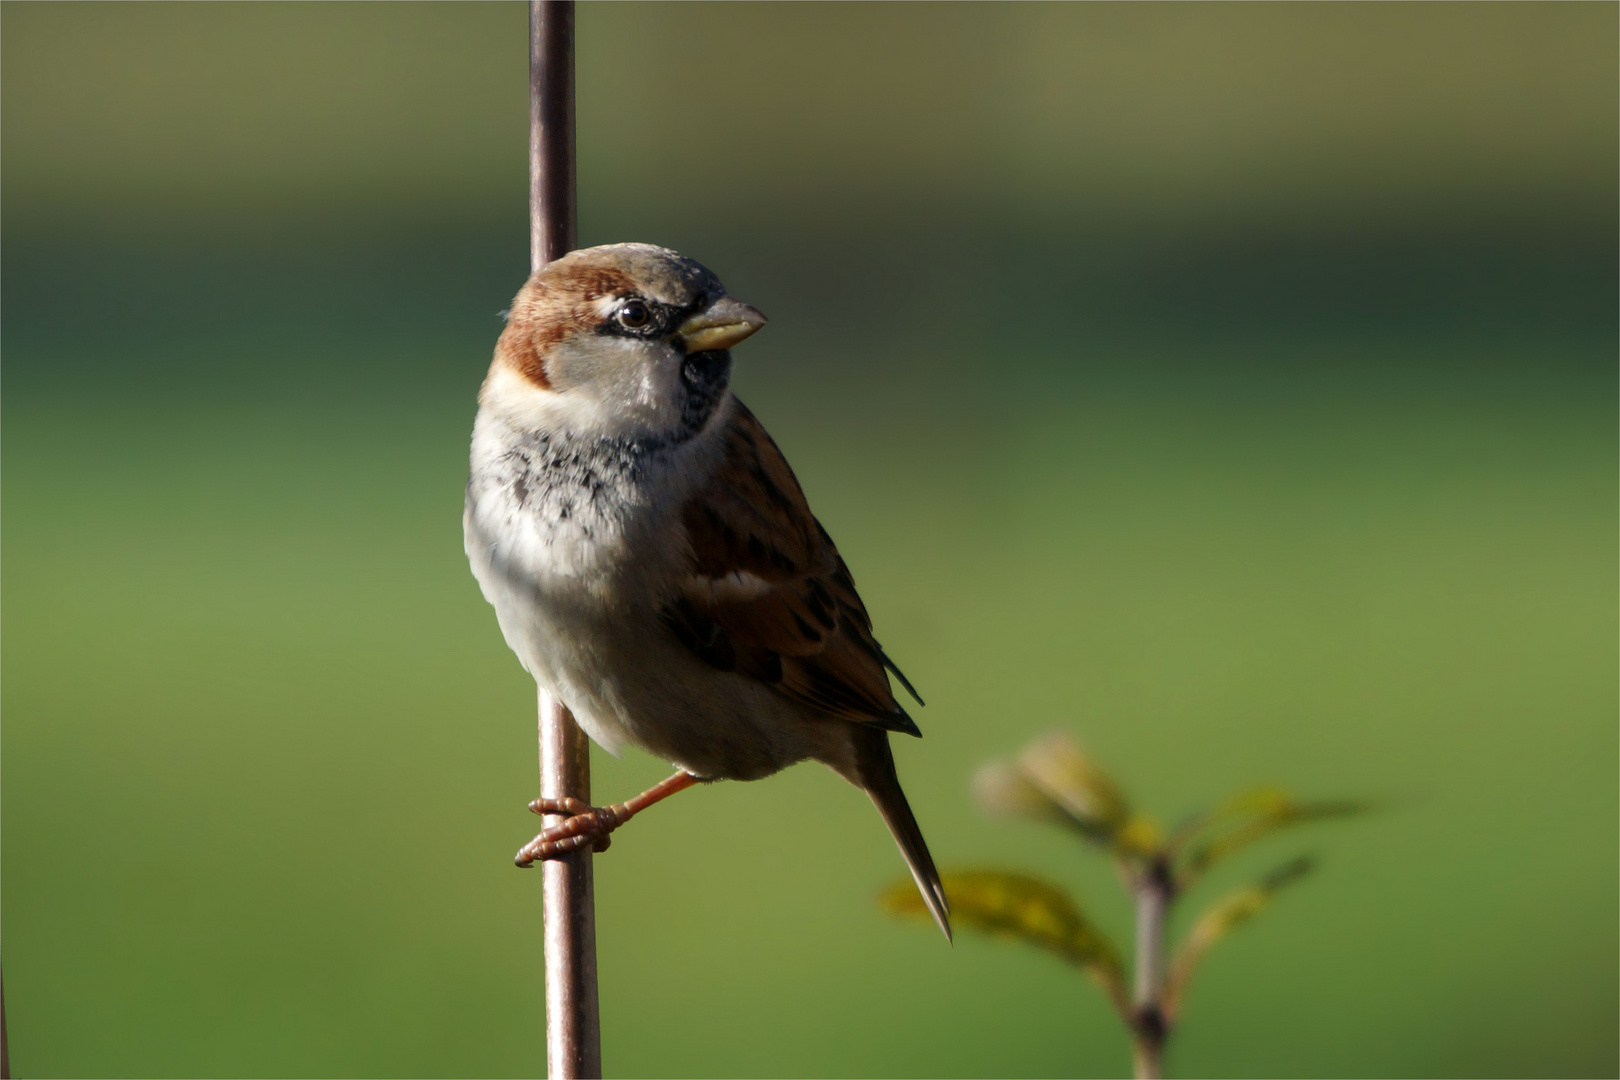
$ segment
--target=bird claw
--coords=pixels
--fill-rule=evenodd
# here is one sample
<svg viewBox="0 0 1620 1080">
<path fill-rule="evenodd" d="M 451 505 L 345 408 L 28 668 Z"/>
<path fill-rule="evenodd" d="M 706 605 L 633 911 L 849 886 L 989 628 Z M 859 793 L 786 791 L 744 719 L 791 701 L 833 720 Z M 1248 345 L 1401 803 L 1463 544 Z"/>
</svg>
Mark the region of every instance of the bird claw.
<svg viewBox="0 0 1620 1080">
<path fill-rule="evenodd" d="M 611 843 L 611 832 L 631 816 L 619 805 L 597 808 L 580 800 L 567 796 L 558 798 L 538 798 L 529 803 L 530 811 L 538 814 L 567 815 L 565 820 L 544 830 L 517 852 L 514 862 L 518 867 L 527 868 L 537 861 L 560 858 L 587 846 L 597 854 L 608 849 Z"/>
<path fill-rule="evenodd" d="M 560 858 L 588 846 L 595 852 L 603 852 L 610 846 L 610 834 L 640 811 L 673 794 L 700 782 L 695 775 L 683 770 L 627 801 L 603 807 L 593 807 L 581 800 L 570 797 L 545 797 L 531 801 L 528 808 L 536 814 L 561 816 L 566 819 L 546 829 L 518 852 L 514 862 L 520 867 L 529 867 L 536 861 Z"/>
</svg>

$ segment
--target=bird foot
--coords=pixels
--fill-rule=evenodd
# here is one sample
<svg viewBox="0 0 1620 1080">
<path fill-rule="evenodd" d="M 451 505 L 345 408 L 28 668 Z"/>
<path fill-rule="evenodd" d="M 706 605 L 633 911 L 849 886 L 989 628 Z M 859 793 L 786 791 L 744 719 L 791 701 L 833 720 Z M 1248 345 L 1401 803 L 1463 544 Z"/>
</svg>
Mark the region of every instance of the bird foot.
<svg viewBox="0 0 1620 1080">
<path fill-rule="evenodd" d="M 571 797 L 534 799 L 528 806 L 531 811 L 538 814 L 566 815 L 566 820 L 543 831 L 517 852 L 515 859 L 516 866 L 526 868 L 532 866 L 534 862 L 560 858 L 582 848 L 589 847 L 596 852 L 605 851 L 611 845 L 611 832 L 628 820 L 632 813 L 623 803 L 598 808 Z"/>
<path fill-rule="evenodd" d="M 653 787 L 623 802 L 597 808 L 573 797 L 543 798 L 533 800 L 528 806 L 532 812 L 545 815 L 564 815 L 566 820 L 547 828 L 519 851 L 514 860 L 519 867 L 528 867 L 538 860 L 556 859 L 588 846 L 596 852 L 606 851 L 610 844 L 610 834 L 639 812 L 673 794 L 700 782 L 696 776 L 682 770 Z"/>
</svg>

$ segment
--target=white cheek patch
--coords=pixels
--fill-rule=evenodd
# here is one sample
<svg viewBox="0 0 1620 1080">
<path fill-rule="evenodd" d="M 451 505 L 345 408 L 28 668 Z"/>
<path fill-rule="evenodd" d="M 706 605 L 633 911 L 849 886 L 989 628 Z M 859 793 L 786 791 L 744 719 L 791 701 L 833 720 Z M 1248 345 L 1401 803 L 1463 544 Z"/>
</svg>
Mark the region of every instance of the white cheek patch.
<svg viewBox="0 0 1620 1080">
<path fill-rule="evenodd" d="M 680 355 L 663 343 L 605 335 L 590 335 L 563 344 L 548 367 L 587 380 L 558 390 L 539 387 L 499 360 L 493 365 L 480 396 L 481 403 L 512 419 L 519 428 L 589 435 L 635 437 L 663 434 L 680 424 Z"/>
<path fill-rule="evenodd" d="M 657 390 L 651 371 L 642 373 L 637 389 L 637 403 L 642 406 L 650 408 L 654 406 L 658 398 Z"/>
<path fill-rule="evenodd" d="M 480 394 L 480 404 L 511 421 L 519 429 L 541 431 L 588 431 L 600 428 L 603 421 L 598 403 L 587 395 L 554 391 L 539 387 L 505 364 L 497 362 L 491 369 Z"/>
<path fill-rule="evenodd" d="M 592 341 L 591 348 L 596 351 L 598 368 L 603 374 L 579 391 L 596 396 L 605 413 L 618 419 L 627 433 L 644 425 L 649 432 L 666 428 L 679 417 L 678 385 L 679 364 L 672 351 L 662 343 L 607 335 Z"/>
</svg>

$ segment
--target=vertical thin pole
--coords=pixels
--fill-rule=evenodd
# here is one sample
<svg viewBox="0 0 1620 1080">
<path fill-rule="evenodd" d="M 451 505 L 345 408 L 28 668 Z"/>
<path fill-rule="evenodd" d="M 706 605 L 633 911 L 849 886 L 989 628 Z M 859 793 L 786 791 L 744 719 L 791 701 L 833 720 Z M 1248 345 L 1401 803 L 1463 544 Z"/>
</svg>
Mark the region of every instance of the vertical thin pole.
<svg viewBox="0 0 1620 1080">
<path fill-rule="evenodd" d="M 577 246 L 574 104 L 574 5 L 572 0 L 530 0 L 530 194 L 531 270 L 536 270 Z M 587 847 L 562 858 L 542 862 L 548 1075 L 553 1079 L 601 1077 L 601 1065 L 591 850 Z M 569 796 L 590 802 L 589 743 L 564 706 L 542 689 L 537 703 L 541 796 Z M 548 826 L 562 820 L 548 817 Z"/>
<path fill-rule="evenodd" d="M 574 96 L 574 3 L 570 0 L 530 0 L 530 183 L 531 273 L 577 246 Z"/>
<path fill-rule="evenodd" d="M 588 846 L 566 856 L 541 862 L 544 910 L 544 947 L 548 1075 L 554 1080 L 602 1077 L 595 939 L 592 852 Z M 589 743 L 565 707 L 544 690 L 539 692 L 539 739 L 542 795 L 553 797 L 568 795 L 589 801 Z M 558 823 L 563 819 L 547 816 L 546 825 Z"/>
</svg>

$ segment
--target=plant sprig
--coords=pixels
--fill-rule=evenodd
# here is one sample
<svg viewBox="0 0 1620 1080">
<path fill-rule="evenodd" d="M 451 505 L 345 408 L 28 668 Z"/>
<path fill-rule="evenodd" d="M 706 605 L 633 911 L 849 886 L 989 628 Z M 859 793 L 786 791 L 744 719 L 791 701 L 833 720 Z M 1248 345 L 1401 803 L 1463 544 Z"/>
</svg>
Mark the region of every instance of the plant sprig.
<svg viewBox="0 0 1620 1080">
<path fill-rule="evenodd" d="M 1188 984 L 1212 947 L 1265 910 L 1279 891 L 1310 873 L 1313 861 L 1302 856 L 1280 865 L 1252 884 L 1227 893 L 1201 912 L 1166 963 L 1165 938 L 1170 908 L 1217 863 L 1271 835 L 1292 826 L 1361 813 L 1366 804 L 1348 801 L 1300 801 L 1281 787 L 1247 789 L 1167 832 L 1156 820 L 1135 810 L 1122 787 L 1062 732 L 1038 738 L 1012 760 L 989 762 L 976 772 L 972 786 L 980 804 L 990 812 L 1025 817 L 1064 828 L 1111 857 L 1136 904 L 1135 985 L 1128 987 L 1120 952 L 1064 887 L 1028 874 L 989 868 L 948 872 L 941 876 L 955 917 L 962 924 L 994 936 L 1021 941 L 1081 969 L 1098 984 L 1130 1030 L 1138 1077 L 1161 1076 L 1163 1047 L 1182 1010 Z M 927 919 L 927 913 L 909 879 L 884 892 L 881 903 L 894 915 Z"/>
</svg>

